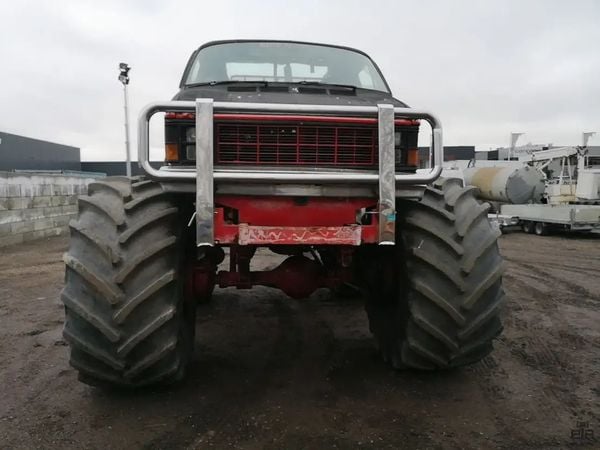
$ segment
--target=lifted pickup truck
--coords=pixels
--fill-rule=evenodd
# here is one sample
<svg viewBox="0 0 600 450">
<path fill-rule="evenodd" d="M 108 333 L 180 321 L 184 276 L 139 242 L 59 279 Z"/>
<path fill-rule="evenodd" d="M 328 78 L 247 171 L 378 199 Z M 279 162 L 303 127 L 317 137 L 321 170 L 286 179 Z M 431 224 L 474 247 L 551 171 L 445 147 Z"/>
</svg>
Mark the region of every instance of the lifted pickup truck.
<svg viewBox="0 0 600 450">
<path fill-rule="evenodd" d="M 493 339 L 502 331 L 498 312 L 503 300 L 501 259 L 497 245 L 498 232 L 492 230 L 487 220 L 488 205 L 477 201 L 472 187 L 463 187 L 461 181 L 440 179 L 443 155 L 441 122 L 431 113 L 411 109 L 394 97 L 376 64 L 363 52 L 346 47 L 286 41 L 221 41 L 205 44 L 191 55 L 175 99 L 146 105 L 139 117 L 139 163 L 147 175 L 140 178 L 112 177 L 90 184 L 88 195 L 79 198 L 79 217 L 71 223 L 71 243 L 66 258 L 66 285 L 61 295 L 67 312 L 64 335 L 71 348 L 71 362 L 85 383 L 134 387 L 180 380 L 193 351 L 196 303 L 209 300 L 215 286 L 245 289 L 259 284 L 278 288 L 294 299 L 306 298 L 316 289 L 352 284 L 363 289 L 370 326 L 383 357 L 393 368 L 445 369 L 475 362 L 491 352 Z M 155 113 L 165 113 L 165 164 L 158 170 L 149 165 L 149 120 Z M 278 268 L 267 271 L 252 271 L 250 261 L 260 246 L 287 257 Z M 428 171 L 418 170 L 417 136 L 422 122 L 430 124 L 432 137 Z M 218 270 L 228 251 L 228 270 Z"/>
</svg>

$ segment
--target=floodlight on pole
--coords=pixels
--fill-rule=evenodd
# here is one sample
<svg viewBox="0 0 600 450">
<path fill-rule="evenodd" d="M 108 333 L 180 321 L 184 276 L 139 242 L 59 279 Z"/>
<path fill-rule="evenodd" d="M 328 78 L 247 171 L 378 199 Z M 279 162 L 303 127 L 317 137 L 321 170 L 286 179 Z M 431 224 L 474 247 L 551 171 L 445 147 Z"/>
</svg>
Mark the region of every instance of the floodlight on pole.
<svg viewBox="0 0 600 450">
<path fill-rule="evenodd" d="M 129 78 L 128 74 L 131 68 L 127 63 L 120 62 L 119 67 L 120 74 L 119 72 L 118 80 L 123 84 L 124 94 L 124 104 L 125 126 L 125 135 L 126 157 L 126 173 L 128 177 L 131 177 L 131 160 L 130 149 L 129 126 L 128 101 L 128 96 L 127 87 L 129 83 Z"/>
<path fill-rule="evenodd" d="M 511 160 L 513 156 L 517 141 L 521 135 L 526 134 L 522 132 L 512 132 L 511 135 L 509 152 L 508 159 Z"/>
<path fill-rule="evenodd" d="M 582 135 L 582 145 L 583 147 L 587 147 L 587 144 L 590 138 L 594 136 L 597 133 L 595 132 L 583 132 Z"/>
</svg>

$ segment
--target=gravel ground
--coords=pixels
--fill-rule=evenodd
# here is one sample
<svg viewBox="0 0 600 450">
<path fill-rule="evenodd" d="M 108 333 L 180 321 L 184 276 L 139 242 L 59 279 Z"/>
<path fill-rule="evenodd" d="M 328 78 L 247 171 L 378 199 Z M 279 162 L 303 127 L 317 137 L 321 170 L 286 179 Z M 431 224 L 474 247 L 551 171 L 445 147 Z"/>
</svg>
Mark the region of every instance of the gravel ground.
<svg viewBox="0 0 600 450">
<path fill-rule="evenodd" d="M 79 384 L 75 371 L 68 366 L 67 349 L 61 336 L 63 312 L 58 299 L 63 280 L 62 254 L 68 243 L 63 237 L 0 249 L 0 449 L 58 448 L 113 449 L 199 448 L 312 448 L 600 448 L 600 239 L 563 236 L 538 237 L 516 233 L 502 236 L 500 245 L 507 262 L 505 283 L 508 299 L 504 314 L 505 331 L 492 355 L 474 366 L 445 373 L 392 372 L 376 356 L 361 302 L 332 299 L 326 291 L 319 291 L 306 301 L 292 301 L 273 289 L 258 288 L 251 291 L 217 290 L 213 303 L 198 309 L 196 353 L 187 380 L 180 386 L 136 392 L 105 392 Z M 263 254 L 257 263 L 270 266 L 276 258 Z"/>
</svg>

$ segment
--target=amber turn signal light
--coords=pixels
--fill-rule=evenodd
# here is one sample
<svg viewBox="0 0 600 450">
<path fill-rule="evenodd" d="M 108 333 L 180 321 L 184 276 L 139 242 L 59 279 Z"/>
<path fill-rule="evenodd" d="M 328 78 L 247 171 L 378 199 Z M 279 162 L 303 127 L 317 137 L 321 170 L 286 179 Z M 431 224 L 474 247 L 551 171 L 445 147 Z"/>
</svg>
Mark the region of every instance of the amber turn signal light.
<svg viewBox="0 0 600 450">
<path fill-rule="evenodd" d="M 412 149 L 409 149 L 407 153 L 407 165 L 410 166 L 419 166 L 419 156 L 417 147 Z"/>
<path fill-rule="evenodd" d="M 169 143 L 165 144 L 165 161 L 168 162 L 177 162 L 179 159 L 177 144 L 173 143 Z"/>
</svg>

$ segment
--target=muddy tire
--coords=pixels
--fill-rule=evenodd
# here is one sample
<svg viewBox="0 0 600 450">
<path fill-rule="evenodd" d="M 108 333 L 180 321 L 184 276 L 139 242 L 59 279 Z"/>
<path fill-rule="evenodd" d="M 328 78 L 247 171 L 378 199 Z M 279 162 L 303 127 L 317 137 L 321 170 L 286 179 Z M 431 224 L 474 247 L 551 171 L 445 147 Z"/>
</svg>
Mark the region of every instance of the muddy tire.
<svg viewBox="0 0 600 450">
<path fill-rule="evenodd" d="M 492 342 L 502 331 L 499 313 L 504 297 L 502 286 L 503 263 L 498 250 L 497 242 L 500 232 L 492 229 L 487 219 L 488 204 L 479 204 L 474 195 L 475 187 L 462 188 L 460 180 L 441 180 L 427 188 L 421 201 L 398 201 L 397 246 L 390 248 L 372 248 L 371 262 L 365 266 L 369 294 L 366 306 L 371 328 L 383 357 L 396 369 L 409 368 L 429 370 L 451 368 L 479 361 L 492 350 Z"/>
<path fill-rule="evenodd" d="M 178 208 L 158 184 L 147 180 L 110 177 L 89 185 L 88 195 L 79 197 L 79 215 L 70 224 L 71 234 L 70 247 L 64 258 L 66 265 L 66 284 L 61 296 L 65 309 L 66 318 L 63 335 L 70 346 L 70 363 L 79 373 L 80 380 L 88 384 L 104 386 L 135 387 L 173 382 L 183 378 L 185 367 L 191 355 L 194 337 L 194 307 L 184 300 L 182 281 L 179 277 L 183 261 L 181 228 Z"/>
</svg>

